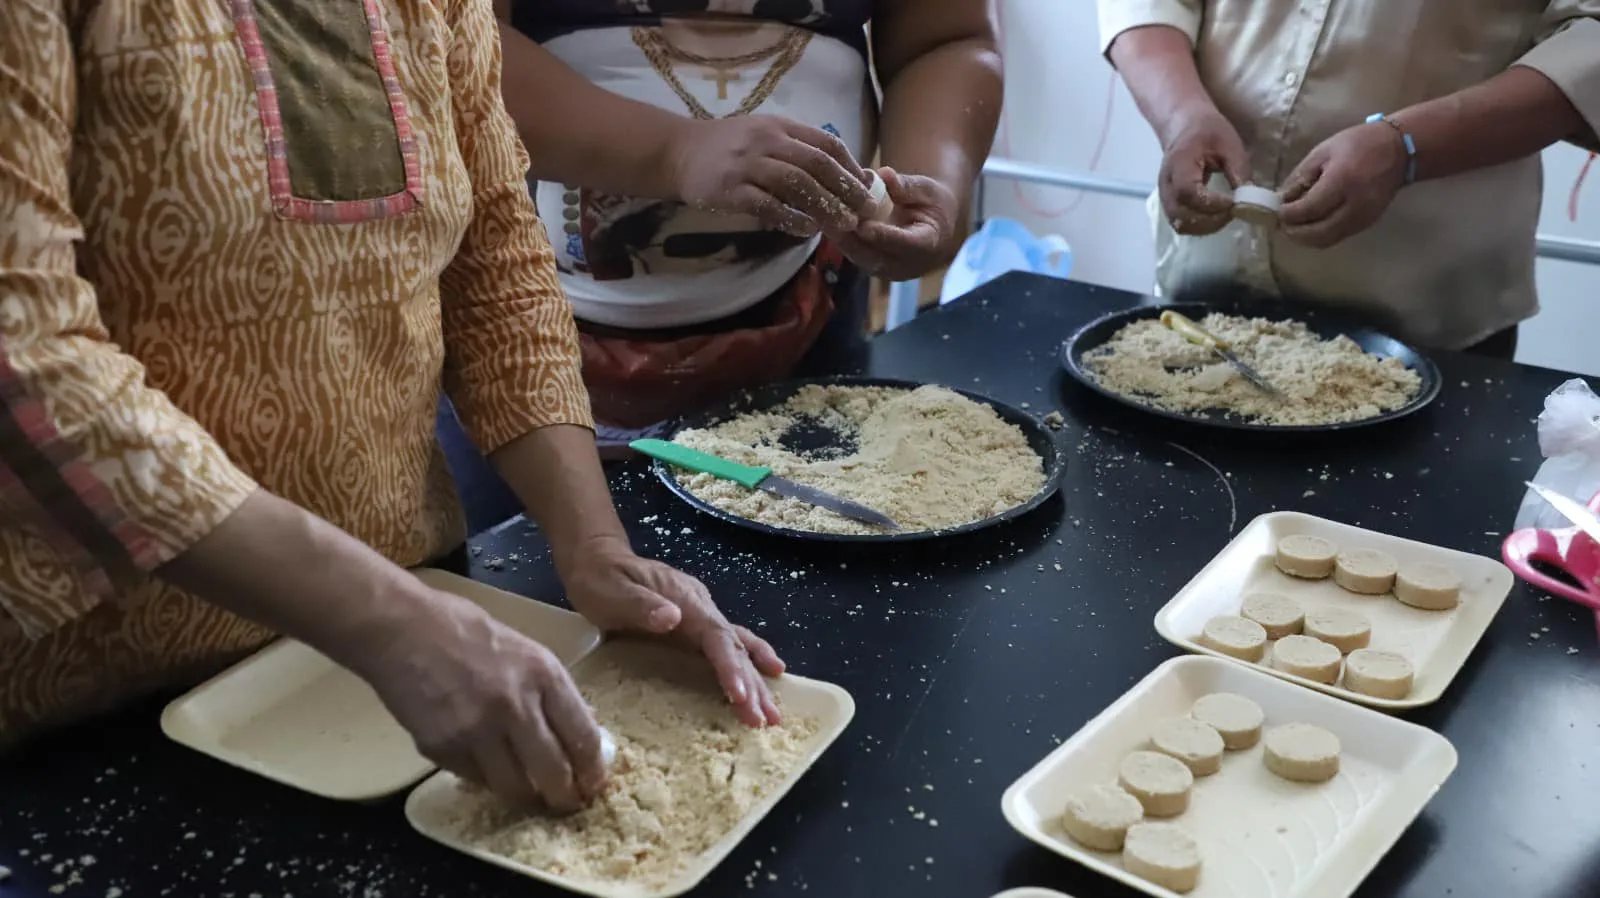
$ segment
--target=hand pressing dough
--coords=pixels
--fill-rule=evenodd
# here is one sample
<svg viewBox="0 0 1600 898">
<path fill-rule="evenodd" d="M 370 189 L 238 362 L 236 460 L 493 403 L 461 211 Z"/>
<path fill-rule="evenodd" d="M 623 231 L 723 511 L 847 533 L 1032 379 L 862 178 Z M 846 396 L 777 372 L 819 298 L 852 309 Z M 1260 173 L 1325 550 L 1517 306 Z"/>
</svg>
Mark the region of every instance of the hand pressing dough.
<svg viewBox="0 0 1600 898">
<path fill-rule="evenodd" d="M 1244 597 L 1240 616 L 1255 622 L 1263 627 L 1269 639 L 1279 639 L 1302 632 L 1305 614 L 1294 600 L 1282 595 L 1271 593 L 1255 593 Z"/>
<path fill-rule="evenodd" d="M 1146 814 L 1152 817 L 1175 817 L 1187 810 L 1194 776 L 1186 765 L 1174 758 L 1157 752 L 1140 750 L 1130 753 L 1121 763 L 1119 770 L 1119 786 L 1141 803 Z"/>
<path fill-rule="evenodd" d="M 1333 607 L 1309 612 L 1305 617 L 1304 634 L 1330 644 L 1344 654 L 1367 647 L 1371 639 L 1371 623 L 1363 614 L 1344 608 Z"/>
<path fill-rule="evenodd" d="M 1195 777 L 1209 776 L 1219 771 L 1225 746 L 1224 741 L 1219 733 L 1209 725 L 1191 717 L 1168 718 L 1158 723 L 1152 732 L 1151 745 L 1156 751 L 1174 758 L 1186 765 Z"/>
<path fill-rule="evenodd" d="M 1342 658 L 1342 653 L 1335 647 L 1311 636 L 1293 635 L 1279 640 L 1273 645 L 1271 666 L 1279 670 L 1317 682 L 1332 684 L 1338 680 Z"/>
<path fill-rule="evenodd" d="M 1222 739 L 1225 749 L 1235 751 L 1251 748 L 1259 741 L 1264 721 L 1264 712 L 1258 704 L 1248 698 L 1230 693 L 1214 693 L 1204 696 L 1196 701 L 1191 711 L 1191 716 L 1216 730 Z"/>
<path fill-rule="evenodd" d="M 1399 700 L 1408 696 L 1413 687 L 1414 675 L 1413 665 L 1403 656 L 1394 652 L 1366 649 L 1361 649 L 1350 653 L 1345 663 L 1344 686 L 1351 691 L 1378 698 Z"/>
<path fill-rule="evenodd" d="M 1285 574 L 1304 579 L 1325 579 L 1334 573 L 1338 550 L 1335 544 L 1323 538 L 1306 535 L 1290 535 L 1279 540 L 1275 559 L 1275 566 Z"/>
<path fill-rule="evenodd" d="M 1337 737 L 1327 730 L 1306 723 L 1290 723 L 1270 729 L 1264 735 L 1264 761 L 1269 771 L 1287 780 L 1306 783 L 1320 783 L 1331 779 L 1339 772 L 1341 746 Z"/>
<path fill-rule="evenodd" d="M 1251 662 L 1259 662 L 1264 657 L 1267 643 L 1267 632 L 1259 623 L 1239 616 L 1225 615 L 1211 618 L 1205 625 L 1199 640 L 1200 644 L 1228 656 Z"/>
<path fill-rule="evenodd" d="M 1192 891 L 1198 884 L 1201 868 L 1201 860 L 1196 840 L 1179 826 L 1169 823 L 1141 823 L 1129 828 L 1127 834 L 1122 857 L 1124 868 L 1129 872 L 1156 885 L 1181 893 Z"/>
<path fill-rule="evenodd" d="M 1458 605 L 1461 586 L 1460 576 L 1451 567 L 1430 562 L 1407 566 L 1399 570 L 1393 588 L 1396 598 L 1407 605 L 1424 610 L 1441 611 L 1451 610 Z"/>
<path fill-rule="evenodd" d="M 1063 829 L 1075 841 L 1090 849 L 1100 851 L 1117 851 L 1122 849 L 1127 829 L 1143 819 L 1143 808 L 1138 800 L 1116 785 L 1096 785 L 1076 794 L 1067 800 L 1061 822 Z"/>
<path fill-rule="evenodd" d="M 1390 554 L 1374 549 L 1351 549 L 1340 553 L 1336 561 L 1334 579 L 1338 585 L 1351 592 L 1364 595 L 1381 595 L 1390 591 L 1395 583 L 1398 566 L 1396 559 Z"/>
</svg>

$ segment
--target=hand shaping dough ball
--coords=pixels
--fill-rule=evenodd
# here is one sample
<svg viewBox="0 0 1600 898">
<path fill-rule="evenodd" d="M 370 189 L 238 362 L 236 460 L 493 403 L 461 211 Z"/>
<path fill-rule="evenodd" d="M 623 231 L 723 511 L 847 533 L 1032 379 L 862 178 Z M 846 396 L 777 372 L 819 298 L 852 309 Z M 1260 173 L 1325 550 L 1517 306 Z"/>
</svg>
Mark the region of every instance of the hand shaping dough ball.
<svg viewBox="0 0 1600 898">
<path fill-rule="evenodd" d="M 1398 566 L 1396 559 L 1387 553 L 1373 549 L 1352 549 L 1341 552 L 1335 562 L 1334 581 L 1349 592 L 1365 595 L 1381 595 L 1390 591 L 1395 583 Z"/>
<path fill-rule="evenodd" d="M 1338 550 L 1335 544 L 1323 538 L 1306 535 L 1290 535 L 1278 541 L 1275 559 L 1275 566 L 1285 574 L 1304 579 L 1325 579 L 1334 573 Z"/>
<path fill-rule="evenodd" d="M 1242 602 L 1241 616 L 1255 622 L 1263 627 L 1269 639 L 1278 639 L 1303 632 L 1304 614 L 1298 603 L 1288 597 L 1272 593 L 1255 593 L 1246 596 Z"/>
<path fill-rule="evenodd" d="M 1117 851 L 1122 849 L 1127 829 L 1143 819 L 1143 808 L 1139 801 L 1122 789 L 1114 785 L 1096 785 L 1076 794 L 1068 799 L 1061 821 L 1063 829 L 1073 840 L 1090 849 L 1100 851 Z"/>
<path fill-rule="evenodd" d="M 1304 634 L 1330 644 L 1344 654 L 1368 647 L 1371 639 L 1371 624 L 1364 615 L 1349 609 L 1334 607 L 1309 612 L 1305 617 Z"/>
<path fill-rule="evenodd" d="M 1263 738 L 1265 765 L 1271 772 L 1292 782 L 1319 783 L 1332 779 L 1339 772 L 1341 746 L 1338 738 L 1327 730 L 1306 723 L 1290 723 L 1267 730 Z"/>
<path fill-rule="evenodd" d="M 864 217 L 870 220 L 883 220 L 888 218 L 892 211 L 893 204 L 889 197 L 886 182 L 875 170 L 867 169 L 867 173 L 871 179 L 869 186 L 869 195 Z"/>
<path fill-rule="evenodd" d="M 1457 607 L 1461 586 L 1460 576 L 1449 566 L 1431 563 L 1421 563 L 1400 568 L 1393 587 L 1394 595 L 1403 603 L 1422 610 L 1444 611 Z"/>
<path fill-rule="evenodd" d="M 1413 685 L 1414 675 L 1413 665 L 1403 656 L 1394 652 L 1366 649 L 1351 652 L 1346 660 L 1343 686 L 1351 691 L 1378 698 L 1389 699 L 1402 699 L 1409 695 Z"/>
<path fill-rule="evenodd" d="M 1213 693 L 1196 700 L 1190 714 L 1197 720 L 1213 728 L 1221 736 L 1225 749 L 1235 751 L 1251 748 L 1259 741 L 1264 721 L 1264 712 L 1258 704 L 1248 698 L 1230 693 Z"/>
<path fill-rule="evenodd" d="M 1119 768 L 1119 786 L 1138 800 L 1147 815 L 1162 818 L 1178 816 L 1187 810 L 1194 776 L 1185 764 L 1167 755 L 1152 751 L 1134 751 L 1124 758 Z"/>
<path fill-rule="evenodd" d="M 1151 745 L 1157 751 L 1175 758 L 1185 764 L 1196 777 L 1208 776 L 1219 772 L 1225 744 L 1220 734 L 1209 725 L 1191 717 L 1165 719 L 1156 725 L 1151 735 Z"/>
<path fill-rule="evenodd" d="M 1200 644 L 1228 656 L 1251 662 L 1259 662 L 1264 657 L 1267 643 L 1267 632 L 1259 623 L 1239 616 L 1225 615 L 1212 618 L 1205 625 L 1199 640 Z"/>
<path fill-rule="evenodd" d="M 1282 671 L 1317 682 L 1332 684 L 1338 680 L 1343 655 L 1338 648 L 1313 637 L 1301 635 L 1292 635 L 1279 640 L 1273 645 L 1271 666 Z"/>
<path fill-rule="evenodd" d="M 1125 870 L 1153 884 L 1181 893 L 1192 891 L 1198 884 L 1201 867 L 1201 861 L 1197 843 L 1187 832 L 1175 824 L 1165 823 L 1141 823 L 1129 828 L 1127 833 L 1122 858 Z"/>
</svg>

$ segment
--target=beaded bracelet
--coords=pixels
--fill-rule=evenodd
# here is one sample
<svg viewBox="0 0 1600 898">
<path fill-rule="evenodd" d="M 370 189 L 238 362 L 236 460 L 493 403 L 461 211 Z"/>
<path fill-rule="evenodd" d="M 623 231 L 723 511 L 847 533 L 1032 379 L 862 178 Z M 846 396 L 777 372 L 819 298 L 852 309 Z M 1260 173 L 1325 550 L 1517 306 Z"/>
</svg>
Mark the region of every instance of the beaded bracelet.
<svg viewBox="0 0 1600 898">
<path fill-rule="evenodd" d="M 1374 113 L 1366 118 L 1365 122 L 1369 124 L 1378 123 L 1384 124 L 1394 129 L 1399 136 L 1407 156 L 1404 172 L 1404 183 L 1409 185 L 1415 182 L 1417 170 L 1417 152 L 1414 140 L 1411 134 L 1405 130 L 1401 124 L 1389 118 L 1384 113 Z"/>
</svg>

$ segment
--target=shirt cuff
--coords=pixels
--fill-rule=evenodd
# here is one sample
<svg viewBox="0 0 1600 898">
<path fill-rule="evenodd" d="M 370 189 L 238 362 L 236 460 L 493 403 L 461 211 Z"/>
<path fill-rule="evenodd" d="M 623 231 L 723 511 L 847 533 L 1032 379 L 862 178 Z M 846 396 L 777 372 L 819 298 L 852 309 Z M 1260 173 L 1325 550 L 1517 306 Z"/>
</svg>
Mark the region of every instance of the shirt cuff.
<svg viewBox="0 0 1600 898">
<path fill-rule="evenodd" d="M 1515 63 L 1536 70 L 1551 80 L 1567 97 L 1587 123 L 1590 134 L 1584 143 L 1593 151 L 1595 135 L 1600 134 L 1600 21 L 1588 18 L 1580 18 L 1572 21 L 1548 38 L 1538 44 Z"/>
<path fill-rule="evenodd" d="M 1098 7 L 1099 29 L 1102 55 L 1107 55 L 1115 39 L 1125 32 L 1138 27 L 1159 25 L 1175 28 L 1185 34 L 1193 47 L 1198 39 L 1201 17 L 1197 4 L 1183 0 L 1100 0 Z"/>
</svg>

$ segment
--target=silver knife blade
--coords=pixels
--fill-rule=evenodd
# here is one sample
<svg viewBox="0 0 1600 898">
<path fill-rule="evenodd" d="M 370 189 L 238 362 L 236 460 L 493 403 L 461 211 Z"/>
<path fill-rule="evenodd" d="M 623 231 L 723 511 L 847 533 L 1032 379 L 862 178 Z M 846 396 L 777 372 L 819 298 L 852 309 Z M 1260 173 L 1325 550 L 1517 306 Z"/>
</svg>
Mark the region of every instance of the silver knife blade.
<svg viewBox="0 0 1600 898">
<path fill-rule="evenodd" d="M 893 531 L 898 531 L 902 529 L 893 519 L 871 508 L 842 498 L 813 487 L 798 483 L 776 475 L 769 475 L 758 484 L 758 488 L 781 497 L 793 498 L 834 512 L 854 520 Z"/>
<path fill-rule="evenodd" d="M 1231 352 L 1220 347 L 1213 350 L 1219 355 L 1250 382 L 1267 393 L 1281 398 L 1283 395 L 1281 391 L 1265 379 L 1262 375 Z"/>
<path fill-rule="evenodd" d="M 1585 506 L 1561 494 L 1530 481 L 1526 485 L 1593 540 L 1600 544 L 1600 519 Z"/>
</svg>

